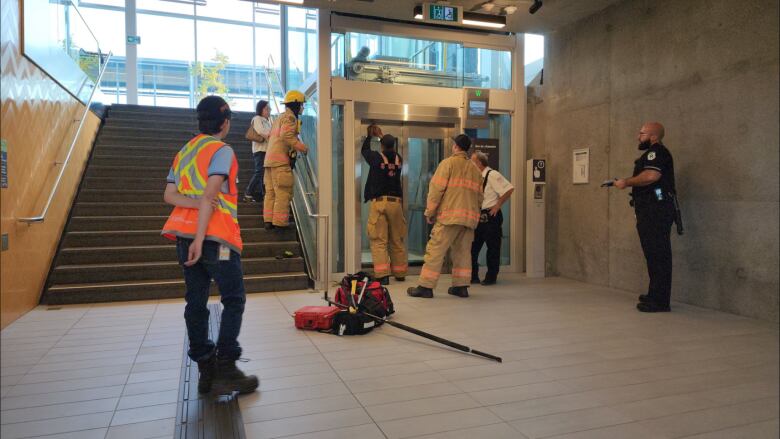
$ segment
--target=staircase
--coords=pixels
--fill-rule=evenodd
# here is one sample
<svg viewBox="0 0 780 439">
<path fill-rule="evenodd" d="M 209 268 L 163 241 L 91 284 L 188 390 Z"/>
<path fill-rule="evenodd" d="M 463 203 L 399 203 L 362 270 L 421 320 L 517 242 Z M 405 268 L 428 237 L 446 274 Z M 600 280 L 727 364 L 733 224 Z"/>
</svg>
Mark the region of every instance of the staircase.
<svg viewBox="0 0 780 439">
<path fill-rule="evenodd" d="M 183 297 L 185 290 L 181 268 L 177 261 L 175 244 L 159 235 L 172 207 L 163 202 L 163 193 L 169 169 L 175 154 L 198 131 L 193 109 L 185 109 L 128 105 L 112 105 L 99 133 L 47 284 L 43 302 L 49 304 L 61 304 L 171 298 Z M 300 289 L 307 288 L 309 281 L 294 227 L 284 232 L 264 230 L 260 204 L 239 201 L 238 216 L 244 243 L 242 262 L 247 293 Z M 233 147 L 239 162 L 239 192 L 241 196 L 253 172 L 251 145 L 243 136 L 254 113 L 238 113 L 233 114 L 231 130 L 225 141 Z M 275 258 L 286 250 L 292 251 L 295 257 L 282 259 Z M 216 285 L 212 284 L 212 295 L 217 293 Z"/>
</svg>

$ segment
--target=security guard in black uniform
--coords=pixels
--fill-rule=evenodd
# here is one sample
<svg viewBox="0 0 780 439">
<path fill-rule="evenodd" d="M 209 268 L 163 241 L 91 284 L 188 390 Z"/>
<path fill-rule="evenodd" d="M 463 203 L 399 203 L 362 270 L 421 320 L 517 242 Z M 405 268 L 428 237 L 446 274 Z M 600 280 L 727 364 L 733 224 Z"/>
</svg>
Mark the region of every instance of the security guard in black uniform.
<svg viewBox="0 0 780 439">
<path fill-rule="evenodd" d="M 390 272 L 399 281 L 404 281 L 408 268 L 406 249 L 407 223 L 403 212 L 401 175 L 402 167 L 402 159 L 396 150 L 397 139 L 391 135 L 383 135 L 379 127 L 373 124 L 368 127 L 367 136 L 362 145 L 361 153 L 370 167 L 364 191 L 364 201 L 370 204 L 367 225 L 367 232 L 370 242 L 375 275 L 383 285 L 388 285 Z M 371 138 L 380 137 L 381 153 L 370 149 Z"/>
<path fill-rule="evenodd" d="M 664 127 L 658 122 L 648 122 L 643 125 L 638 136 L 640 150 L 644 151 L 640 158 L 636 160 L 632 177 L 625 179 L 615 179 L 614 186 L 620 189 L 632 186 L 631 203 L 634 208 L 637 221 L 637 228 L 643 252 L 645 256 L 650 280 L 648 293 L 640 295 L 637 309 L 642 312 L 670 312 L 670 301 L 672 277 L 672 256 L 670 238 L 671 225 L 676 219 L 676 196 L 673 161 L 672 156 L 662 142 L 664 135 Z M 681 224 L 678 220 L 678 233 L 681 233 Z"/>
</svg>

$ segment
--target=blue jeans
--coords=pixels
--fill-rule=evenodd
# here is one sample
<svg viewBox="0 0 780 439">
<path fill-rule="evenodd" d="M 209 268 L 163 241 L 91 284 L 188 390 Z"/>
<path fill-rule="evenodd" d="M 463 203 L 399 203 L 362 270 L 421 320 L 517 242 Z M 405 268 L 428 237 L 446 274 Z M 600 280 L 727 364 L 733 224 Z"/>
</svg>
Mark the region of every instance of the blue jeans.
<svg viewBox="0 0 780 439">
<path fill-rule="evenodd" d="M 219 242 L 204 240 L 201 259 L 194 265 L 188 268 L 182 264 L 188 259 L 188 252 L 192 239 L 177 238 L 177 253 L 179 262 L 183 269 L 186 286 L 186 303 L 184 315 L 189 339 L 188 355 L 195 362 L 209 357 L 215 351 L 215 343 L 208 338 L 209 324 L 209 311 L 207 305 L 211 280 L 214 279 L 219 289 L 223 308 L 218 340 L 216 346 L 216 352 L 220 359 L 237 360 L 240 356 L 242 351 L 237 339 L 240 331 L 246 299 L 240 255 L 231 249 L 229 260 L 219 261 Z"/>
<path fill-rule="evenodd" d="M 264 161 L 266 152 L 261 151 L 253 153 L 254 167 L 254 173 L 244 193 L 251 196 L 258 202 L 262 202 L 265 194 L 263 181 L 264 177 Z"/>
</svg>

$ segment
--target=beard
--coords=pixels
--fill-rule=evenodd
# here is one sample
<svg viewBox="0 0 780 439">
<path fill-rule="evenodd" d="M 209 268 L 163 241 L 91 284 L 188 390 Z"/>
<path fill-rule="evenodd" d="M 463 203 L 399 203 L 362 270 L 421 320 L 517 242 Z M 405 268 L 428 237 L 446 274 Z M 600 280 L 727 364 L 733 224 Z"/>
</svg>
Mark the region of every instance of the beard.
<svg viewBox="0 0 780 439">
<path fill-rule="evenodd" d="M 648 140 L 640 143 L 639 142 L 638 149 L 641 151 L 647 150 L 651 146 L 651 142 Z"/>
</svg>

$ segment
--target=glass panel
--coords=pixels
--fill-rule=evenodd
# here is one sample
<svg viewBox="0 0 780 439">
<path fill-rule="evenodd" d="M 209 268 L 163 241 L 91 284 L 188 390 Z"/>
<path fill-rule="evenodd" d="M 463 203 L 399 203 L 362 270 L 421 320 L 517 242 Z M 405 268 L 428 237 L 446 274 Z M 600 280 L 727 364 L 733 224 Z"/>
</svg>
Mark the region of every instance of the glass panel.
<svg viewBox="0 0 780 439">
<path fill-rule="evenodd" d="M 200 17 L 216 18 L 222 20 L 227 20 L 243 22 L 250 24 L 252 23 L 252 2 L 242 1 L 226 1 L 204 1 L 197 6 L 196 14 Z M 203 34 L 213 38 L 216 35 L 210 34 Z M 237 38 L 234 42 L 239 42 Z M 251 41 L 251 37 L 248 41 Z"/>
<path fill-rule="evenodd" d="M 428 192 L 429 183 L 438 165 L 443 159 L 443 139 L 433 139 L 409 138 L 405 162 L 406 166 L 407 183 L 406 194 L 407 202 L 408 242 L 408 258 L 410 264 L 420 265 L 423 261 L 426 246 L 431 228 L 424 216 Z"/>
<path fill-rule="evenodd" d="M 331 75 L 334 77 L 344 77 L 344 41 L 345 39 L 344 34 L 333 33 L 331 36 Z"/>
<path fill-rule="evenodd" d="M 288 7 L 287 12 L 288 39 L 287 68 L 287 90 L 298 89 L 306 80 L 317 68 L 317 9 L 311 9 Z"/>
<path fill-rule="evenodd" d="M 344 240 L 344 139 L 343 131 L 344 127 L 344 109 L 343 105 L 332 105 L 332 150 L 331 154 L 332 158 L 332 210 L 330 220 L 331 229 L 333 272 L 343 272 L 345 269 Z"/>
<path fill-rule="evenodd" d="M 489 115 L 489 128 L 481 129 L 477 129 L 477 138 L 494 138 L 499 140 L 499 167 L 498 171 L 506 178 L 511 181 L 511 116 L 505 114 L 495 115 Z M 510 206 L 513 201 L 518 199 L 521 195 L 519 187 L 523 187 L 516 182 L 511 182 L 516 186 L 514 194 L 504 204 L 501 209 L 504 220 L 502 230 L 501 265 L 510 265 L 511 220 L 511 211 Z M 480 266 L 485 266 L 485 247 L 480 254 Z"/>
<path fill-rule="evenodd" d="M 316 110 L 317 106 L 317 94 L 315 93 L 307 99 L 301 119 L 301 139 L 309 148 L 308 155 L 300 155 L 295 163 L 294 173 L 295 177 L 294 190 L 295 211 L 302 237 L 302 245 L 312 271 L 311 275 L 316 277 L 318 264 L 317 243 L 317 218 L 309 216 L 306 207 L 307 202 L 314 214 L 318 211 L 318 189 L 316 179 L 316 171 L 313 167 L 316 162 L 317 152 L 316 133 L 318 117 Z"/>
<path fill-rule="evenodd" d="M 191 2 L 177 2 L 157 0 L 136 0 L 136 5 L 137 13 L 149 11 L 152 12 L 163 12 L 184 14 L 190 16 L 194 14 L 195 5 Z M 124 2 L 122 2 L 122 6 L 124 6 Z"/>
<path fill-rule="evenodd" d="M 252 111 L 254 107 L 252 100 L 253 93 L 252 84 L 252 26 L 246 26 L 198 20 L 198 39 L 197 58 L 198 62 L 195 67 L 195 102 L 199 101 L 203 97 L 209 94 L 216 94 L 226 97 L 232 108 L 238 111 Z M 246 8 L 246 15 L 251 14 L 251 10 Z M 248 7 L 250 3 L 239 2 Z"/>
<path fill-rule="evenodd" d="M 68 3 L 52 2 L 45 0 L 26 0 L 24 4 L 23 25 L 24 54 L 73 95 L 83 102 L 86 102 L 94 88 L 102 60 L 100 56 L 101 50 L 97 39 L 77 10 Z"/>
<path fill-rule="evenodd" d="M 375 82 L 413 84 L 446 87 L 462 87 L 462 80 L 459 67 L 462 47 L 459 43 L 451 43 L 353 32 L 347 34 L 345 42 L 345 59 L 350 59 L 345 65 L 345 74 L 348 79 Z"/>
<path fill-rule="evenodd" d="M 264 99 L 270 102 L 275 102 L 270 96 L 270 90 L 274 89 L 266 76 L 268 67 L 274 69 L 276 78 L 281 78 L 281 72 L 280 18 L 279 5 L 257 4 L 255 8 L 255 55 L 256 68 L 255 91 L 256 99 Z M 279 101 L 282 97 L 281 92 L 277 87 L 276 94 Z M 272 103 L 271 108 L 272 113 L 278 113 L 277 108 Z"/>
<path fill-rule="evenodd" d="M 539 75 L 543 68 L 544 64 L 544 36 L 532 34 L 525 34 L 525 48 L 524 52 L 525 78 L 525 85 L 528 85 Z"/>
<path fill-rule="evenodd" d="M 194 60 L 194 20 L 177 18 L 138 13 L 137 18 L 137 30 L 142 42 L 138 47 L 138 103 L 144 105 L 184 107 L 193 107 L 198 102 L 192 100 L 191 93 L 193 86 L 191 71 Z M 170 37 L 177 34 L 177 38 Z"/>
<path fill-rule="evenodd" d="M 512 89 L 511 70 L 511 52 L 505 51 L 469 47 L 464 49 L 464 85 L 470 87 L 476 87 L 500 89 Z"/>
</svg>

